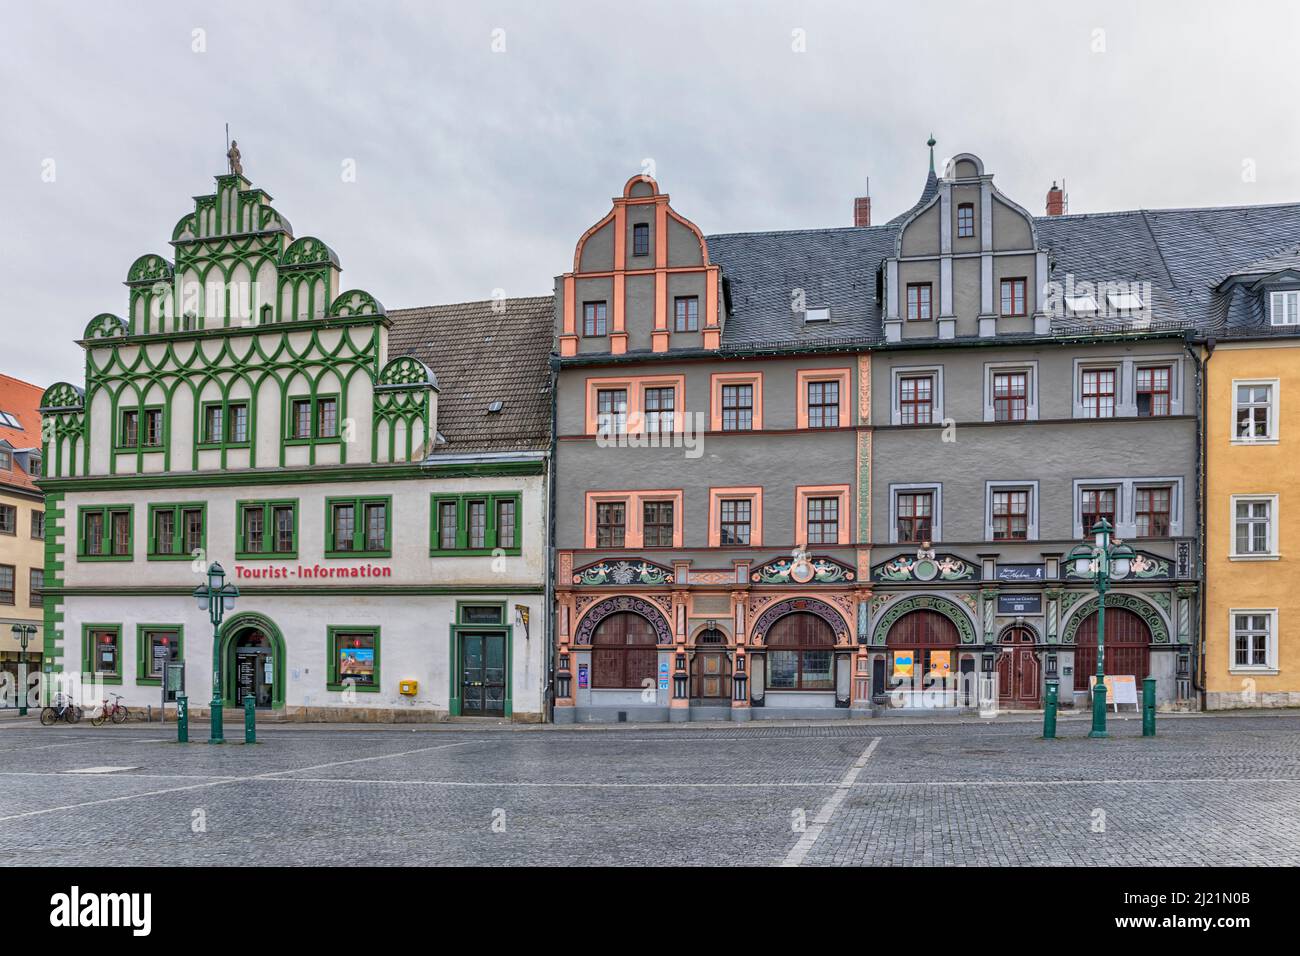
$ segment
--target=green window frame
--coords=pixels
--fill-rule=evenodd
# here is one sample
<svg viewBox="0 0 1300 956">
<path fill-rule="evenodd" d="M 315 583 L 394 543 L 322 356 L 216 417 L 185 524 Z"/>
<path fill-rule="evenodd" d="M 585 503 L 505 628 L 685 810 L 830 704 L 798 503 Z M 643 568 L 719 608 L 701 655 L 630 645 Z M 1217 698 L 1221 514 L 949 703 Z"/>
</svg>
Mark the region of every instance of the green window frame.
<svg viewBox="0 0 1300 956">
<path fill-rule="evenodd" d="M 202 449 L 245 448 L 250 447 L 252 434 L 251 399 L 243 398 L 231 400 L 209 401 L 201 403 L 197 436 L 197 447 Z M 211 437 L 209 427 L 211 409 L 220 410 L 220 435 L 215 439 Z M 236 439 L 234 425 L 236 419 L 231 411 L 236 408 L 243 408 L 243 439 Z"/>
<path fill-rule="evenodd" d="M 431 496 L 430 519 L 430 556 L 491 555 L 499 549 L 508 555 L 521 555 L 522 523 L 521 492 L 499 492 L 493 493 Z M 452 532 L 447 525 L 453 503 L 455 507 L 454 546 L 451 546 Z"/>
<path fill-rule="evenodd" d="M 148 537 L 147 560 L 195 560 L 194 549 L 207 553 L 207 540 L 206 502 L 187 502 L 183 503 L 149 504 L 147 533 Z M 199 517 L 198 542 L 194 541 L 188 525 L 189 516 L 196 512 Z M 164 546 L 159 534 L 160 524 L 170 514 L 168 542 Z"/>
<path fill-rule="evenodd" d="M 298 499 L 276 499 L 272 500 L 241 500 L 236 502 L 236 558 L 250 560 L 267 559 L 271 560 L 296 559 L 298 555 L 299 515 Z M 276 550 L 280 543 L 277 522 L 279 509 L 289 508 L 292 512 L 291 529 L 291 547 L 287 550 Z M 246 514 L 260 511 L 260 541 L 246 540 Z"/>
<path fill-rule="evenodd" d="M 284 443 L 290 445 L 319 444 L 337 443 L 341 441 L 341 404 L 339 393 L 326 393 L 318 395 L 290 395 L 285 402 Z M 307 415 L 305 421 L 307 434 L 302 434 L 303 412 L 304 407 Z M 332 423 L 327 429 L 326 422 Z M 333 409 L 328 414 L 325 409 Z"/>
<path fill-rule="evenodd" d="M 354 691 L 376 693 L 381 691 L 381 627 L 373 625 L 358 626 L 332 625 L 327 627 L 327 691 Z M 369 680 L 365 681 L 354 673 L 344 673 L 343 652 L 349 650 L 366 650 L 363 642 L 368 639 L 373 653 L 372 673 Z"/>
<path fill-rule="evenodd" d="M 393 513 L 391 496 L 372 496 L 368 497 L 327 497 L 325 501 L 325 557 L 391 557 Z M 376 543 L 371 524 L 374 508 L 382 506 L 384 519 L 381 542 Z M 350 533 L 340 536 L 336 512 L 351 508 Z"/>
<path fill-rule="evenodd" d="M 82 625 L 82 669 L 84 673 L 93 674 L 94 679 L 105 684 L 119 685 L 123 683 L 121 624 L 96 624 L 88 623 Z M 104 654 L 106 650 L 111 652 L 109 659 L 113 662 L 114 669 L 110 671 L 101 669 L 95 665 L 105 662 Z"/>
<path fill-rule="evenodd" d="M 155 676 L 152 672 L 152 665 L 154 660 L 153 647 L 158 637 L 167 637 L 171 642 L 170 660 L 175 661 L 184 660 L 184 626 L 180 624 L 138 624 L 136 630 L 136 685 L 141 686 L 160 686 L 162 682 L 162 674 Z"/>
<path fill-rule="evenodd" d="M 166 445 L 165 414 L 163 405 L 142 405 L 138 406 L 125 406 L 118 409 L 114 439 L 114 449 L 120 451 L 163 451 Z M 150 424 L 156 420 L 156 426 Z"/>
<path fill-rule="evenodd" d="M 77 561 L 132 561 L 134 556 L 134 507 L 131 503 L 121 505 L 80 506 L 78 510 L 77 533 L 78 544 L 77 551 Z M 120 523 L 119 516 L 124 514 L 126 527 L 125 550 L 122 550 L 122 539 L 114 535 L 114 530 Z M 93 527 L 96 533 L 87 535 L 88 527 Z"/>
</svg>

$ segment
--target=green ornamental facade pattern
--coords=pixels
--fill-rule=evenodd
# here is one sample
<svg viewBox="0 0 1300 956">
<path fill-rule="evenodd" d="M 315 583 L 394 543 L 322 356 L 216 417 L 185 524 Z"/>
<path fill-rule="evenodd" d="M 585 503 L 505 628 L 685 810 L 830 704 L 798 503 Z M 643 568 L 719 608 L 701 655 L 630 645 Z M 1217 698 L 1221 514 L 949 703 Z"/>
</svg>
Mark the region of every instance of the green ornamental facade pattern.
<svg viewBox="0 0 1300 956">
<path fill-rule="evenodd" d="M 295 238 L 290 223 L 271 206 L 271 197 L 238 174 L 217 176 L 215 193 L 199 197 L 171 234 L 173 257 L 145 252 L 127 269 L 127 317 L 104 311 L 88 321 L 80 344 L 87 354 L 84 387 L 61 381 L 44 391 L 41 404 L 46 496 L 44 646 L 46 668 L 63 671 L 83 634 L 65 635 L 66 599 L 76 596 L 188 595 L 190 587 L 120 584 L 110 587 L 67 584 L 66 563 L 78 557 L 77 492 L 193 490 L 188 499 L 202 504 L 203 488 L 266 484 L 271 472 L 277 485 L 349 481 L 374 487 L 376 482 L 535 475 L 545 470 L 541 462 L 423 464 L 433 444 L 438 382 L 429 367 L 409 355 L 386 361 L 389 322 L 382 302 L 364 290 L 339 291 L 340 261 L 327 244 L 313 237 Z M 460 585 L 447 584 L 266 587 L 248 585 L 246 594 L 368 594 L 401 597 L 545 593 L 541 584 Z M 276 668 L 285 666 L 284 637 L 271 619 L 239 612 L 222 626 L 223 654 L 241 628 L 258 625 L 274 643 Z M 312 434 L 296 439 L 288 427 L 295 400 L 312 402 Z M 335 398 L 330 426 L 318 431 L 319 399 Z M 159 558 L 151 540 L 131 542 L 133 559 Z M 284 673 L 276 673 L 273 707 L 283 707 Z M 206 409 L 220 409 L 220 432 L 207 428 Z M 228 668 L 223 689 L 227 704 L 233 705 L 233 672 Z M 135 509 L 153 519 L 156 509 L 136 498 Z M 385 554 L 391 545 L 392 498 L 389 502 Z M 118 643 L 144 638 L 123 633 Z"/>
<path fill-rule="evenodd" d="M 1106 594 L 1106 608 L 1119 608 L 1128 610 L 1138 615 L 1150 629 L 1153 644 L 1170 644 L 1170 633 L 1168 624 L 1157 606 L 1149 600 L 1150 595 L 1141 595 L 1113 591 Z M 1099 605 L 1097 597 L 1093 596 L 1079 605 L 1066 622 L 1062 634 L 1062 643 L 1069 645 L 1075 644 L 1077 632 L 1082 623 L 1096 611 Z"/>
<path fill-rule="evenodd" d="M 976 631 L 971 619 L 961 605 L 947 598 L 930 594 L 909 597 L 891 604 L 888 609 L 875 624 L 872 635 L 872 645 L 884 647 L 890 629 L 898 620 L 908 613 L 919 610 L 932 610 L 945 616 L 955 625 L 963 645 L 976 643 Z"/>
<path fill-rule="evenodd" d="M 402 356 L 382 368 L 388 322 L 383 305 L 365 290 L 338 291 L 339 259 L 325 243 L 312 237 L 294 238 L 290 224 L 271 207 L 269 196 L 239 175 L 217 176 L 215 193 L 195 198 L 195 211 L 181 218 L 173 233 L 175 263 L 158 254 L 143 254 L 127 269 L 128 319 L 102 312 L 88 322 L 82 343 L 87 353 L 85 389 L 61 382 L 46 391 L 41 408 L 48 421 L 44 437 L 46 472 L 52 480 L 90 474 L 93 436 L 107 436 L 107 475 L 206 469 L 286 467 L 286 451 L 294 442 L 286 429 L 292 400 L 337 397 L 335 434 L 306 440 L 308 465 L 354 463 L 362 459 L 346 452 L 350 392 L 362 377 L 373 396 L 370 461 L 412 461 L 427 453 L 437 384 L 431 371 L 416 359 Z M 270 427 L 279 431 L 278 453 L 272 461 L 259 448 L 258 431 Z M 205 408 L 221 407 L 223 434 L 205 434 Z M 187 448 L 176 448 L 177 414 L 186 416 L 191 438 Z M 243 405 L 240 435 L 226 432 L 230 404 Z"/>
</svg>

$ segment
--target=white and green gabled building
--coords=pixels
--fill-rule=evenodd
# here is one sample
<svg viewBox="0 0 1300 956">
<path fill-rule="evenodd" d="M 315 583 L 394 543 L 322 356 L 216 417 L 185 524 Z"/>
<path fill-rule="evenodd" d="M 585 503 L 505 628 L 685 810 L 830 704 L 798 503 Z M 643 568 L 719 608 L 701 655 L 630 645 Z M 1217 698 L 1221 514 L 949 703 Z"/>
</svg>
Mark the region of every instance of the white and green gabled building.
<svg viewBox="0 0 1300 956">
<path fill-rule="evenodd" d="M 48 670 L 100 682 L 134 708 L 160 703 L 163 662 L 184 659 L 190 708 L 202 714 L 212 693 L 213 628 L 191 595 L 212 562 L 219 562 L 242 594 L 221 625 L 222 694 L 229 708 L 251 693 L 261 709 L 309 719 L 427 720 L 464 714 L 540 720 L 545 710 L 548 504 L 550 296 L 388 311 L 369 292 L 339 290 L 339 258 L 322 240 L 301 236 L 241 174 L 228 174 L 174 227 L 171 255 L 145 254 L 127 270 L 127 317 L 104 313 L 90 320 L 80 344 L 86 353 L 85 384 L 57 383 L 44 394 L 46 477 L 45 659 Z"/>
</svg>

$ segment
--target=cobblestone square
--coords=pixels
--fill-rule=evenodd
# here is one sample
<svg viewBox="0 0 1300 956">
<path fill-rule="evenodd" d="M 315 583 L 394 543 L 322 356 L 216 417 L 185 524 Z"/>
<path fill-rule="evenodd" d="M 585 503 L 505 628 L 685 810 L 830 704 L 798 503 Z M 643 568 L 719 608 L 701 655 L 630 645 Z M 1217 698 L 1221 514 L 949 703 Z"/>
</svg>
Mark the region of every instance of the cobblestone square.
<svg viewBox="0 0 1300 956">
<path fill-rule="evenodd" d="M 880 719 L 849 724 L 563 729 L 452 725 L 413 728 L 309 725 L 266 726 L 257 745 L 176 745 L 172 725 L 43 728 L 15 719 L 0 724 L 0 863 L 7 865 L 462 865 L 1203 865 L 1300 864 L 1300 715 L 1164 717 L 1155 739 L 1142 739 L 1138 720 L 1112 720 L 1112 739 L 1088 740 L 1086 719 L 1062 719 L 1058 741 L 1041 741 L 1039 723 L 1025 718 L 931 722 Z"/>
</svg>

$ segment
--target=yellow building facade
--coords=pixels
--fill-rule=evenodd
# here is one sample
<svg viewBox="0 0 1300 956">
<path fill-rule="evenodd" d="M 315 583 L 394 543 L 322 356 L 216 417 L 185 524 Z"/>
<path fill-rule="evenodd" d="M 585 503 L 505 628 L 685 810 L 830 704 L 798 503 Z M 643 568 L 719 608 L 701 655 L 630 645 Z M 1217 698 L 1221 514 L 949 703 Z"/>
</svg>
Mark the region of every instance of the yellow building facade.
<svg viewBox="0 0 1300 956">
<path fill-rule="evenodd" d="M 1269 323 L 1267 338 L 1222 341 L 1206 353 L 1205 464 L 1206 492 L 1206 606 L 1204 668 L 1207 709 L 1300 706 L 1300 527 L 1300 325 L 1288 329 L 1295 337 L 1283 336 L 1283 323 Z"/>
</svg>

